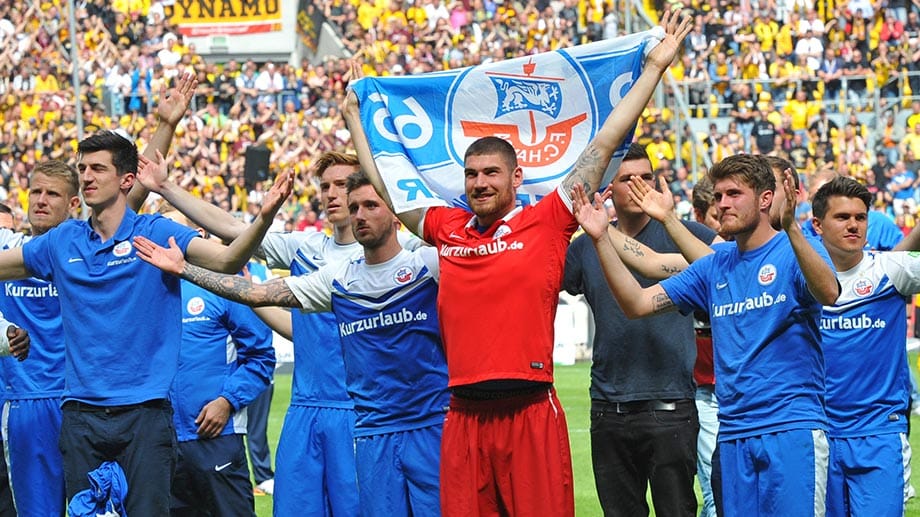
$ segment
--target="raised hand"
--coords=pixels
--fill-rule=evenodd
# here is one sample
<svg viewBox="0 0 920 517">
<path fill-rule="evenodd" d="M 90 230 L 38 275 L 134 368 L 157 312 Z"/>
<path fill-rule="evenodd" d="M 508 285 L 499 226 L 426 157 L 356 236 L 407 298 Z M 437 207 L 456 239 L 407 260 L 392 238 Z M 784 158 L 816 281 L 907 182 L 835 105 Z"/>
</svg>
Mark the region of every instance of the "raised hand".
<svg viewBox="0 0 920 517">
<path fill-rule="evenodd" d="M 345 99 L 340 110 L 342 114 L 350 114 L 355 115 L 358 113 L 359 103 L 357 96 L 352 88 L 348 88 Z M 349 82 L 355 81 L 362 78 L 364 76 L 362 67 L 358 59 L 354 58 L 349 61 L 351 78 Z"/>
<path fill-rule="evenodd" d="M 28 356 L 30 348 L 30 337 L 27 330 L 11 325 L 6 328 L 6 333 L 9 343 L 11 355 L 21 361 L 25 360 Z"/>
<path fill-rule="evenodd" d="M 648 215 L 659 222 L 663 222 L 674 209 L 674 203 L 666 180 L 664 176 L 659 177 L 659 184 L 660 192 L 652 188 L 638 176 L 631 176 L 629 186 L 629 197 Z"/>
<path fill-rule="evenodd" d="M 785 198 L 783 202 L 781 217 L 781 222 L 783 229 L 788 231 L 793 225 L 797 224 L 795 215 L 795 211 L 797 204 L 797 200 L 792 170 L 787 168 L 784 172 L 783 188 L 785 193 Z"/>
<path fill-rule="evenodd" d="M 160 91 L 159 100 L 156 113 L 159 120 L 175 127 L 181 120 L 185 114 L 198 86 L 197 76 L 191 73 L 184 73 L 176 78 L 175 86 L 168 91 L 164 83 Z"/>
<path fill-rule="evenodd" d="M 156 150 L 155 159 L 151 159 L 143 155 L 139 155 L 138 170 L 136 176 L 137 181 L 148 190 L 154 192 L 160 192 L 163 185 L 168 180 L 168 166 L 167 162 L 159 150 Z"/>
<path fill-rule="evenodd" d="M 646 66 L 656 66 L 663 70 L 667 68 L 673 61 L 679 50 L 681 45 L 692 28 L 692 20 L 690 16 L 679 11 L 673 13 L 670 9 L 665 12 L 660 21 L 660 25 L 665 31 L 665 36 L 649 53 L 646 59 Z"/>
<path fill-rule="evenodd" d="M 264 218 L 272 218 L 284 202 L 291 194 L 293 187 L 293 180 L 294 174 L 292 170 L 287 170 L 279 173 L 271 187 L 264 197 L 261 212 Z"/>
<path fill-rule="evenodd" d="M 134 246 L 139 257 L 145 261 L 168 273 L 176 275 L 181 275 L 186 265 L 184 255 L 181 250 L 177 245 L 174 237 L 169 237 L 169 248 L 165 248 L 142 236 L 136 236 L 134 239 Z"/>
<path fill-rule="evenodd" d="M 572 208 L 573 214 L 586 233 L 596 240 L 600 239 L 607 233 L 608 221 L 607 213 L 605 209 L 602 194 L 594 192 L 594 205 L 590 202 L 583 185 L 577 184 L 573 187 L 572 194 Z"/>
</svg>

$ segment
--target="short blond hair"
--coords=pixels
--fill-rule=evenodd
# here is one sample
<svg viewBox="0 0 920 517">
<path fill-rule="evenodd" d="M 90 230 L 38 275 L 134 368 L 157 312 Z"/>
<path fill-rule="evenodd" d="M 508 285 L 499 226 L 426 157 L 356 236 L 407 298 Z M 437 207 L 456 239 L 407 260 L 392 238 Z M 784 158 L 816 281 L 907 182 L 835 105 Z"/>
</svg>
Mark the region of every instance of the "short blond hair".
<svg viewBox="0 0 920 517">
<path fill-rule="evenodd" d="M 77 170 L 72 166 L 60 160 L 48 160 L 39 163 L 34 167 L 30 174 L 30 183 L 35 174 L 42 174 L 51 177 L 61 178 L 66 181 L 71 189 L 70 196 L 76 196 L 79 192 L 79 176 Z"/>
</svg>

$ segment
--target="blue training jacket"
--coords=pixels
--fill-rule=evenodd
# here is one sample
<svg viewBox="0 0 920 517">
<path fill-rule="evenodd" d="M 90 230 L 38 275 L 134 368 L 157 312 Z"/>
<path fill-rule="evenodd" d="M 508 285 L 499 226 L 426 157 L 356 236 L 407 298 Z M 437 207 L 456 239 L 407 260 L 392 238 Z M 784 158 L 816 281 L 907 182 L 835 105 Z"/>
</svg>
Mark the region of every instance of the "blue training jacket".
<svg viewBox="0 0 920 517">
<path fill-rule="evenodd" d="M 227 300 L 184 280 L 181 284 L 182 296 L 182 340 L 180 349 L 178 373 L 170 391 L 170 398 L 174 407 L 174 420 L 178 441 L 198 440 L 196 418 L 205 405 L 221 395 L 233 405 L 234 412 L 221 434 L 246 434 L 246 415 L 243 409 L 270 384 L 276 363 L 271 330 L 246 306 Z"/>
</svg>

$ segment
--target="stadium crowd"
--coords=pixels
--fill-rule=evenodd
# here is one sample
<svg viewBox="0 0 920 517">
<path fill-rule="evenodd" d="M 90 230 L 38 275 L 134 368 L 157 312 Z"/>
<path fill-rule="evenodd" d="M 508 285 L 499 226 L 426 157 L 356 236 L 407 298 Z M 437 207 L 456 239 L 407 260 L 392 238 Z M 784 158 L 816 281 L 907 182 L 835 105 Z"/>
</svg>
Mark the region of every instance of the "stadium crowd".
<svg viewBox="0 0 920 517">
<path fill-rule="evenodd" d="M 687 126 L 677 130 L 670 96 L 660 106 L 650 105 L 637 130 L 637 139 L 648 149 L 654 167 L 670 175 L 672 190 L 687 218 L 693 182 L 703 172 L 690 170 L 692 152 L 706 153 L 713 162 L 742 150 L 789 157 L 805 181 L 820 168 L 830 168 L 866 183 L 877 197 L 877 206 L 907 230 L 914 225 L 920 193 L 920 102 L 909 102 L 920 81 L 920 6 L 909 0 L 890 2 L 742 2 L 712 0 L 685 5 L 696 15 L 684 54 L 671 70 L 695 117 L 715 117 L 708 130 L 695 135 Z M 292 167 L 297 173 L 294 197 L 280 212 L 278 228 L 323 227 L 310 163 L 319 153 L 348 145 L 350 138 L 339 113 L 350 74 L 346 58 L 329 58 L 317 64 L 237 62 L 207 63 L 169 21 L 167 2 L 107 2 L 96 0 L 77 8 L 77 40 L 83 118 L 88 134 L 97 129 L 123 127 L 142 146 L 149 139 L 155 120 L 150 112 L 162 88 L 187 69 L 196 72 L 200 84 L 191 115 L 178 127 L 175 157 L 178 183 L 197 195 L 234 213 L 255 214 L 266 184 L 245 185 L 243 175 L 245 150 L 254 143 L 269 146 L 273 168 Z M 623 15 L 616 2 L 575 0 L 519 2 L 419 0 L 379 0 L 374 2 L 326 1 L 325 18 L 337 27 L 347 50 L 364 57 L 366 75 L 416 74 L 483 63 L 611 37 L 624 33 Z M 77 142 L 75 101 L 71 78 L 66 4 L 58 1 L 24 3 L 0 1 L 0 125 L 0 170 L 3 192 L 21 221 L 26 208 L 27 174 L 41 158 L 69 156 Z"/>
</svg>

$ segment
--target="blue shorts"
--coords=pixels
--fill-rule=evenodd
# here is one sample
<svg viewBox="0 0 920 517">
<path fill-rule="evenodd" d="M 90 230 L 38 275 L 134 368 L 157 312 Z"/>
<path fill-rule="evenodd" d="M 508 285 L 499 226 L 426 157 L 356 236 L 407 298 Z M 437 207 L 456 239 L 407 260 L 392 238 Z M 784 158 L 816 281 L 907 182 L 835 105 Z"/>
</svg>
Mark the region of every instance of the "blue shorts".
<svg viewBox="0 0 920 517">
<path fill-rule="evenodd" d="M 356 480 L 353 432 L 355 421 L 354 409 L 346 409 L 291 405 L 286 414 L 275 456 L 275 484 L 273 498 L 274 515 L 281 517 L 301 515 L 346 517 L 359 515 L 359 507 Z"/>
<path fill-rule="evenodd" d="M 829 439 L 830 449 L 830 460 L 827 491 L 827 516 L 903 516 L 905 511 L 905 500 L 904 495 L 907 485 L 905 465 L 910 459 L 910 449 L 904 432 L 863 437 Z"/>
<path fill-rule="evenodd" d="M 62 419 L 60 398 L 18 400 L 9 400 L 4 403 L 2 414 L 2 433 L 14 503 L 19 515 L 63 515 L 65 510 L 65 493 L 63 459 L 58 444 Z"/>
<path fill-rule="evenodd" d="M 356 437 L 355 442 L 359 496 L 363 517 L 388 517 L 404 515 L 440 516 L 440 501 L 439 478 L 441 437 L 443 425 L 439 424 L 419 429 L 371 436 Z"/>
<path fill-rule="evenodd" d="M 802 429 L 786 431 L 736 439 L 720 440 L 719 444 L 722 481 L 722 498 L 725 515 L 797 517 L 811 517 L 824 514 L 828 464 L 828 443 L 823 431 Z"/>
</svg>

